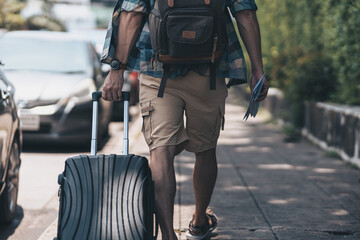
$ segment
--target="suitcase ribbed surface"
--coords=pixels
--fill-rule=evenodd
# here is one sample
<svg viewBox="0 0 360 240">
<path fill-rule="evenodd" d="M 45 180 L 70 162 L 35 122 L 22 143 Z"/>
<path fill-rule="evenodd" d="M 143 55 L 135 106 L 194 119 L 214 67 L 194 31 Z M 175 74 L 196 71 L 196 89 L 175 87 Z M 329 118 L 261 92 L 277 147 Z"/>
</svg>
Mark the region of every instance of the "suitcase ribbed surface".
<svg viewBox="0 0 360 240">
<path fill-rule="evenodd" d="M 136 240 L 145 239 L 151 239 L 153 231 L 153 188 L 150 171 L 147 159 L 141 156 L 129 155 L 125 156 L 115 155 L 103 155 L 91 156 L 81 155 L 66 160 L 65 171 L 59 177 L 59 182 L 61 186 L 58 234 L 58 239 L 67 240 L 73 239 L 80 240 L 101 240 L 132 239 Z"/>
</svg>

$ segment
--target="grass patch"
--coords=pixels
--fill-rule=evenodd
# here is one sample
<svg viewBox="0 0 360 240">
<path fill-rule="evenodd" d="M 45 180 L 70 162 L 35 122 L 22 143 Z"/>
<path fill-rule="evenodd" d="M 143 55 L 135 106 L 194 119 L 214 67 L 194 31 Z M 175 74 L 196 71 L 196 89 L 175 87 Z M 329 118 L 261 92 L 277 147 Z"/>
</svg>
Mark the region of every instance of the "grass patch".
<svg viewBox="0 0 360 240">
<path fill-rule="evenodd" d="M 291 125 L 285 125 L 281 127 L 281 132 L 286 135 L 285 136 L 284 141 L 287 142 L 299 142 L 301 138 L 301 134 L 300 130 Z"/>
<path fill-rule="evenodd" d="M 335 151 L 326 151 L 325 154 L 326 156 L 332 158 L 341 159 L 341 156 Z"/>
<path fill-rule="evenodd" d="M 278 124 L 278 120 L 275 118 L 271 116 L 267 118 L 265 122 L 267 124 L 277 125 Z M 270 112 L 269 114 L 271 115 Z"/>
<path fill-rule="evenodd" d="M 360 168 L 355 164 L 351 162 L 345 161 L 345 166 L 346 166 L 352 169 L 359 170 Z"/>
</svg>

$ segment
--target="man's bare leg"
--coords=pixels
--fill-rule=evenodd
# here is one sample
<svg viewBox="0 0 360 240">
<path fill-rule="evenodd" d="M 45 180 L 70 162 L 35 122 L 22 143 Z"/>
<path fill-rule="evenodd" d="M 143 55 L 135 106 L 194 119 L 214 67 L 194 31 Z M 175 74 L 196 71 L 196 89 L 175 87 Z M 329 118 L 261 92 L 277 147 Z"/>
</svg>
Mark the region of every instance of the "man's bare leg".
<svg viewBox="0 0 360 240">
<path fill-rule="evenodd" d="M 203 226 L 206 224 L 207 218 L 205 214 L 208 206 L 210 202 L 214 187 L 216 182 L 218 169 L 217 167 L 216 152 L 216 148 L 214 148 L 209 150 L 195 154 L 196 158 L 195 166 L 193 172 L 193 184 L 195 196 L 195 209 L 193 225 Z"/>
<path fill-rule="evenodd" d="M 174 165 L 174 159 L 176 150 L 176 146 L 166 146 L 157 148 L 151 151 L 150 167 L 152 172 L 152 176 L 155 186 L 155 199 L 159 223 L 161 229 L 162 235 L 162 239 L 167 240 L 177 240 L 177 237 L 174 231 L 173 223 L 174 205 L 174 200 L 176 192 L 176 183 Z"/>
</svg>

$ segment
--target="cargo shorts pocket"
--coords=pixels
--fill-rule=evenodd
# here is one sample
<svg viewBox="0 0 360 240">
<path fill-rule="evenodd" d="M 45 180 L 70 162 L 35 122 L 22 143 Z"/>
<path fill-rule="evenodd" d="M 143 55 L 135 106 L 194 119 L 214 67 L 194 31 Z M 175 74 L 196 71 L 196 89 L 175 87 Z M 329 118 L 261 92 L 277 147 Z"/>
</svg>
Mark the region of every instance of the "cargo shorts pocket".
<svg viewBox="0 0 360 240">
<path fill-rule="evenodd" d="M 220 105 L 219 108 L 216 124 L 216 126 L 214 134 L 215 134 L 214 138 L 216 139 L 218 138 L 220 134 L 220 130 L 224 130 L 225 119 L 224 115 L 225 117 L 225 107 L 224 105 Z"/>
<path fill-rule="evenodd" d="M 151 101 L 145 101 L 147 102 L 140 103 L 141 113 L 141 115 L 143 119 L 142 132 L 144 136 L 145 140 L 148 145 L 151 145 L 153 141 L 151 134 L 152 134 L 152 129 L 151 116 L 152 112 L 154 109 L 152 105 L 151 106 Z"/>
<path fill-rule="evenodd" d="M 224 130 L 225 122 L 225 105 L 226 104 L 222 105 L 221 104 L 220 109 L 221 125 L 221 130 Z"/>
</svg>

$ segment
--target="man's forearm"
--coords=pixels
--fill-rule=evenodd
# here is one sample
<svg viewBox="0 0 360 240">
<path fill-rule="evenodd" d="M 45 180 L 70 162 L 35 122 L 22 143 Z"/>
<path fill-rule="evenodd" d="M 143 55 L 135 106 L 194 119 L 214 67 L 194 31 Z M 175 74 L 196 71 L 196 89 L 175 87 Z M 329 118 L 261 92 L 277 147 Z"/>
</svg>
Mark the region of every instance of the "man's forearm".
<svg viewBox="0 0 360 240">
<path fill-rule="evenodd" d="M 141 32 L 144 14 L 135 12 L 128 12 L 122 11 L 119 18 L 118 37 L 115 56 L 119 61 L 123 63 L 127 63 L 129 57 L 132 49 Z"/>
<path fill-rule="evenodd" d="M 127 63 L 132 49 L 134 45 L 140 34 L 144 15 L 142 13 L 128 12 L 122 12 L 119 18 L 118 37 L 116 47 L 115 58 L 123 63 Z M 102 91 L 102 98 L 108 101 L 117 101 L 121 100 L 122 92 L 123 81 L 124 81 L 123 77 L 124 69 L 115 70 L 111 69 L 105 80 L 104 85 Z"/>
<path fill-rule="evenodd" d="M 243 10 L 245 11 L 240 11 L 235 14 L 235 16 L 237 23 L 240 35 L 242 39 L 249 54 L 251 63 L 252 70 L 252 74 L 259 76 L 263 71 L 262 55 L 261 50 L 261 45 L 260 30 L 258 22 L 255 11 L 249 10 Z"/>
</svg>

